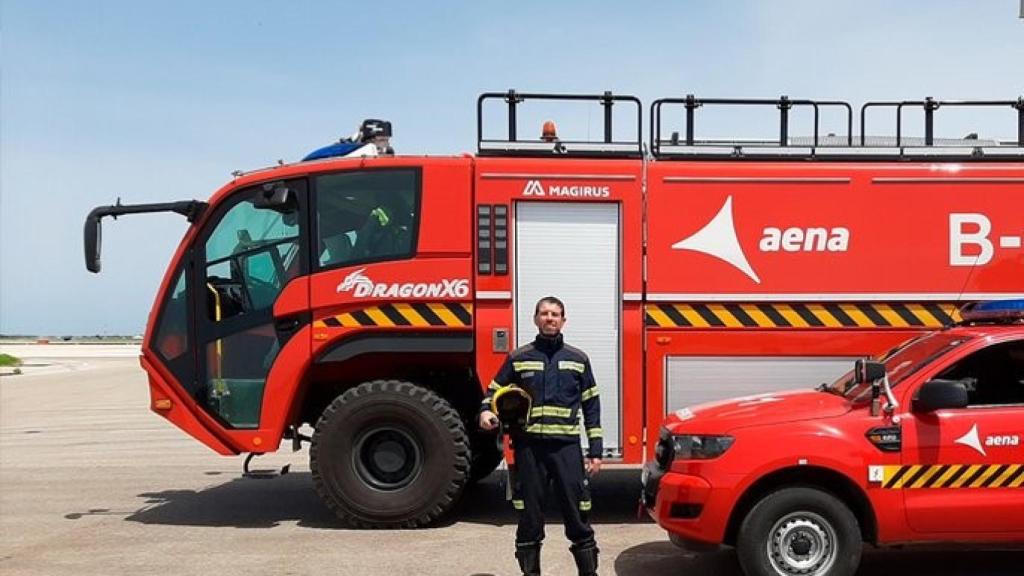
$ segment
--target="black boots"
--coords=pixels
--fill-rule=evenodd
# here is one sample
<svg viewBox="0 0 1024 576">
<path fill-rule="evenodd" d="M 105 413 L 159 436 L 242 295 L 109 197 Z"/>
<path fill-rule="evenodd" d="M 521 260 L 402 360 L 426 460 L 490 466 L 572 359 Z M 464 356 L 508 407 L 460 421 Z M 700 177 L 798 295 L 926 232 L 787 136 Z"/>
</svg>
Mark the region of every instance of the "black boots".
<svg viewBox="0 0 1024 576">
<path fill-rule="evenodd" d="M 579 576 L 597 576 L 598 560 L 599 549 L 597 547 L 595 541 L 590 541 L 577 544 L 573 544 L 570 548 L 576 564 Z"/>
<path fill-rule="evenodd" d="M 541 576 L 540 565 L 540 551 L 541 547 L 540 543 L 534 543 L 516 543 L 516 550 L 515 554 L 521 570 L 524 576 Z"/>
<path fill-rule="evenodd" d="M 599 550 L 593 540 L 572 545 L 570 549 L 577 567 L 579 576 L 597 576 Z M 541 547 L 540 543 L 517 543 L 515 555 L 524 576 L 540 576 L 540 553 Z"/>
</svg>

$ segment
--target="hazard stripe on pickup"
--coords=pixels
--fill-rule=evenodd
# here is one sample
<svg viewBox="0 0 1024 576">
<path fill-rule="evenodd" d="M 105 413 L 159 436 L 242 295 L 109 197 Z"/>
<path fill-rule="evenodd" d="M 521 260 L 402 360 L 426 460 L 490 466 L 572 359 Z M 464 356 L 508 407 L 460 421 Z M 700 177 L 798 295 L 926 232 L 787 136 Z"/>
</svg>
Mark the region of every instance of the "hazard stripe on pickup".
<svg viewBox="0 0 1024 576">
<path fill-rule="evenodd" d="M 646 304 L 646 326 L 654 328 L 729 328 L 734 329 L 759 328 L 939 328 L 959 321 L 958 304 L 945 302 L 897 302 L 889 303 L 867 302 L 816 302 L 812 303 L 706 303 Z"/>
<path fill-rule="evenodd" d="M 373 326 L 382 327 L 429 327 L 434 326 L 467 327 L 472 325 L 473 305 L 466 303 L 399 303 L 367 307 L 314 321 L 314 328 L 363 327 Z"/>
<path fill-rule="evenodd" d="M 911 465 L 881 466 L 882 472 L 881 486 L 886 489 L 989 488 L 1021 488 L 1024 483 L 1024 464 L 948 464 L 944 465 Z"/>
</svg>

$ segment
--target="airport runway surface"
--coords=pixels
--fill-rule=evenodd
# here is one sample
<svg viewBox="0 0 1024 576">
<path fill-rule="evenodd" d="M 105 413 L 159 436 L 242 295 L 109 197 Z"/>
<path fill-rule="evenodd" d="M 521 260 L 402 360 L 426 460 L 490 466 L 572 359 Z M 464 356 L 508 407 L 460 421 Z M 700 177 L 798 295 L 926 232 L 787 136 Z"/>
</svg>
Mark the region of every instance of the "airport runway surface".
<svg viewBox="0 0 1024 576">
<path fill-rule="evenodd" d="M 445 575 L 478 576 L 518 574 L 512 552 L 515 519 L 496 474 L 468 491 L 461 507 L 438 527 L 412 531 L 352 531 L 338 523 L 314 495 L 305 450 L 293 454 L 289 448 L 254 460 L 254 469 L 277 469 L 291 463 L 290 474 L 266 480 L 241 478 L 242 459 L 219 457 L 148 410 L 148 388 L 136 358 L 137 348 L 54 344 L 38 346 L 2 345 L 0 350 L 27 359 L 24 374 L 0 376 L 0 574 L 22 576 L 194 575 L 238 576 L 269 575 Z M 674 547 L 655 524 L 634 514 L 640 479 L 637 470 L 610 469 L 596 478 L 594 522 L 601 550 L 601 574 L 625 576 L 741 576 L 734 554 L 729 551 L 693 556 Z M 930 550 L 868 551 L 860 575 L 1020 575 L 1024 551 L 973 549 L 949 552 Z M 559 521 L 553 513 L 542 560 L 547 575 L 575 575 Z"/>
</svg>

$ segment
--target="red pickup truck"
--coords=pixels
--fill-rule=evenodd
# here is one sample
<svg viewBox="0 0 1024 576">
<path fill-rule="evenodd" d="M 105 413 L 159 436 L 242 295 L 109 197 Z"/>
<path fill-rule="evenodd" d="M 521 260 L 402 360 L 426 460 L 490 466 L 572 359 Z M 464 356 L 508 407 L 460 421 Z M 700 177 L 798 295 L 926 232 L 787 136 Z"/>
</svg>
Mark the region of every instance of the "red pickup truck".
<svg viewBox="0 0 1024 576">
<path fill-rule="evenodd" d="M 1024 301 L 987 302 L 964 308 L 960 324 L 908 341 L 877 361 L 858 360 L 851 371 L 834 382 L 811 389 L 754 396 L 677 410 L 664 421 L 654 459 L 643 469 L 643 500 L 649 512 L 677 544 L 689 548 L 735 546 L 742 569 L 750 576 L 847 576 L 856 572 L 864 542 L 881 546 L 916 542 L 1023 542 L 1024 532 Z"/>
</svg>

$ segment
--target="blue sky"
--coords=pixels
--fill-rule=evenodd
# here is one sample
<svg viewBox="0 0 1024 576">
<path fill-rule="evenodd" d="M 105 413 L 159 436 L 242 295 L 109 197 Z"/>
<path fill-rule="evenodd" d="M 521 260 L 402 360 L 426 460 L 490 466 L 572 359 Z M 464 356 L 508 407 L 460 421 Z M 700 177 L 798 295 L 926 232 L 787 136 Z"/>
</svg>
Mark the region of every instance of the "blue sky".
<svg viewBox="0 0 1024 576">
<path fill-rule="evenodd" d="M 599 92 L 605 90 L 633 94 L 645 101 L 691 93 L 709 97 L 790 97 L 848 100 L 856 105 L 867 100 L 938 98 L 1013 98 L 1024 93 L 1024 21 L 1018 18 L 1020 0 L 698 1 L 664 3 L 586 2 L 212 2 L 4 1 L 0 5 L 0 334 L 141 334 L 163 270 L 186 226 L 183 218 L 169 214 L 131 217 L 105 223 L 102 275 L 90 275 L 83 266 L 81 236 L 83 217 L 95 205 L 203 198 L 230 179 L 230 172 L 298 159 L 311 150 L 350 133 L 363 117 L 389 118 L 395 126 L 394 144 L 399 153 L 457 154 L 475 149 L 475 98 L 483 91 Z M 941 135 L 1013 135 L 1009 116 L 953 114 Z M 749 134 L 741 117 L 719 119 L 723 131 L 737 135 Z"/>
</svg>

